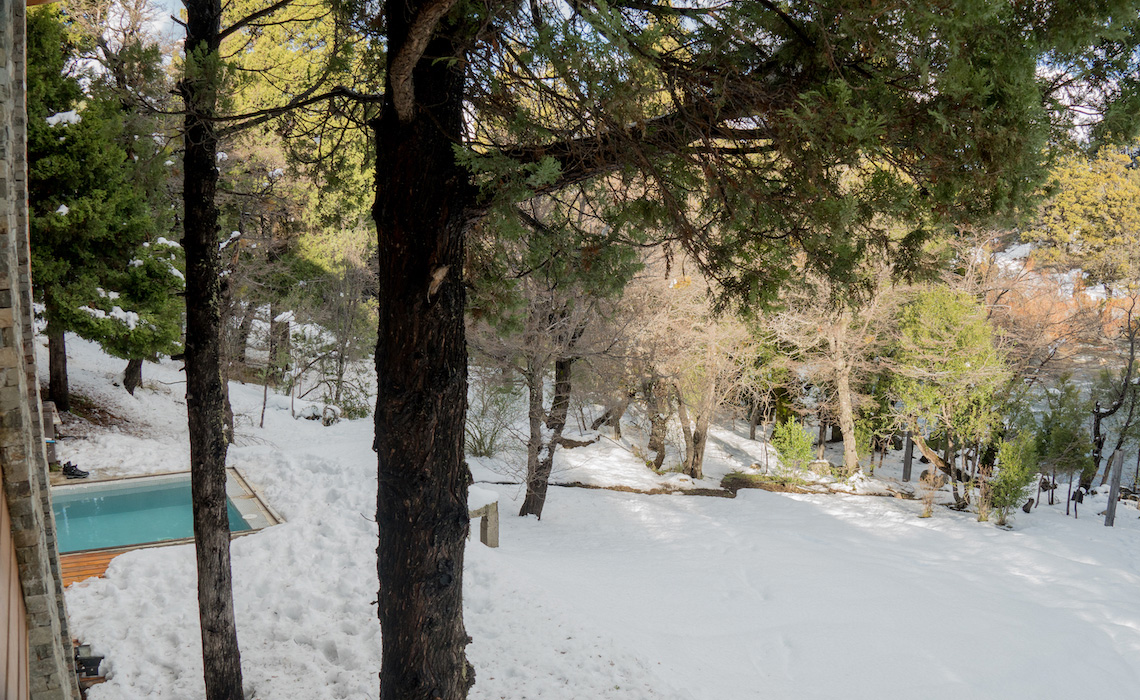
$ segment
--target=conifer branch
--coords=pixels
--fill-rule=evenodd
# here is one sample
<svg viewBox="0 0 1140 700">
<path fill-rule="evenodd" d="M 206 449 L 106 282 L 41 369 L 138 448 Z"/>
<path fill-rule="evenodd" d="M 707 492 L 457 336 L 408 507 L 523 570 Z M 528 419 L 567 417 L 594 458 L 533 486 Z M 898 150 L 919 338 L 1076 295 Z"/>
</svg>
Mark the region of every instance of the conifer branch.
<svg viewBox="0 0 1140 700">
<path fill-rule="evenodd" d="M 228 27 L 219 32 L 218 41 L 220 42 L 241 29 L 262 18 L 271 15 L 287 6 L 293 2 L 293 0 L 277 0 L 279 1 L 257 12 L 251 14 L 235 22 Z"/>
</svg>

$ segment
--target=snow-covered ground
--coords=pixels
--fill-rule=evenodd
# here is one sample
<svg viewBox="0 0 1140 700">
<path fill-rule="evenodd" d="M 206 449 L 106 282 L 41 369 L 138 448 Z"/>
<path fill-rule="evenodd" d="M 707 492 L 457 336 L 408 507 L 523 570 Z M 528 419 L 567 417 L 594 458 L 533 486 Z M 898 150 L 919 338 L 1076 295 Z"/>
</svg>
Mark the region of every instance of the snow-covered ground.
<svg viewBox="0 0 1140 700">
<path fill-rule="evenodd" d="M 1140 520 L 1129 506 L 1110 530 L 1096 516 L 1104 498 L 1086 500 L 1080 520 L 1064 517 L 1064 505 L 1017 514 L 1012 531 L 977 522 L 974 515 L 938 508 L 933 518 L 920 519 L 921 503 L 897 498 L 742 491 L 736 499 L 552 487 L 542 521 L 515 518 L 521 489 L 501 482 L 510 467 L 494 459 L 471 460 L 479 489 L 498 492 L 503 515 L 499 550 L 470 542 L 465 573 L 465 622 L 473 641 L 467 651 L 478 672 L 472 699 L 662 698 L 728 700 L 756 698 L 965 699 L 1128 697 L 1140 681 Z M 380 641 L 375 612 L 375 470 L 370 419 L 329 425 L 291 418 L 288 400 L 272 400 L 260 429 L 261 387 L 234 384 L 230 393 L 239 417 L 238 440 L 229 457 L 287 522 L 233 542 L 235 601 L 247 697 L 270 700 L 376 697 Z M 105 577 L 74 585 L 66 592 L 73 634 L 104 655 L 108 682 L 91 689 L 91 700 L 150 698 L 195 700 L 203 696 L 192 548 L 177 546 L 133 551 L 115 559 Z M 68 339 L 72 387 L 128 422 L 112 429 L 72 425 L 60 453 L 97 477 L 188 469 L 182 377 L 175 363 L 145 366 L 144 385 L 133 398 L 111 384 L 121 365 L 80 340 Z M 724 427 L 714 433 L 703 484 L 651 473 L 629 443 L 608 440 L 560 454 L 556 481 L 654 488 L 716 485 L 720 475 L 764 459 L 764 446 Z"/>
</svg>

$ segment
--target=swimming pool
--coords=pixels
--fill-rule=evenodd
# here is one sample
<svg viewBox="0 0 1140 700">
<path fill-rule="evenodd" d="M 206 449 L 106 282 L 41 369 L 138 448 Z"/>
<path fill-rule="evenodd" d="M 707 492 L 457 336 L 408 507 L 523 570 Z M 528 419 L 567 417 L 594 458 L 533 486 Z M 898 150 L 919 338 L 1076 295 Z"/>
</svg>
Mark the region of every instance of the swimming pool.
<svg viewBox="0 0 1140 700">
<path fill-rule="evenodd" d="M 193 537 L 190 477 L 188 472 L 153 476 L 135 477 L 52 487 L 52 498 L 60 553 L 178 541 Z M 227 469 L 227 506 L 231 533 L 240 533 L 260 529 L 277 522 L 236 472 Z"/>
</svg>

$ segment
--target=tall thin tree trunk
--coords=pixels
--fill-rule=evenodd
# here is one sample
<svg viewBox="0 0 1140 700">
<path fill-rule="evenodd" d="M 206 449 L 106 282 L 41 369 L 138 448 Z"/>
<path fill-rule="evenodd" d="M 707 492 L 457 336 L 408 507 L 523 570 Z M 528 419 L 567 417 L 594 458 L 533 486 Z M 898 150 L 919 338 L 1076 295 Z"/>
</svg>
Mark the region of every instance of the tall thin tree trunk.
<svg viewBox="0 0 1140 700">
<path fill-rule="evenodd" d="M 856 442 L 853 404 L 851 394 L 850 377 L 851 367 L 845 363 L 840 365 L 836 372 L 836 386 L 839 408 L 839 414 L 838 419 L 843 439 L 844 461 L 843 468 L 849 474 L 854 474 L 859 471 L 859 460 Z"/>
<path fill-rule="evenodd" d="M 130 358 L 124 372 L 124 387 L 132 396 L 135 389 L 142 383 L 142 371 L 144 359 L 140 358 Z"/>
<path fill-rule="evenodd" d="M 760 420 L 760 407 L 758 398 L 754 396 L 750 406 L 749 417 L 749 439 L 755 441 L 756 439 L 756 432 L 757 426 Z"/>
<path fill-rule="evenodd" d="M 57 410 L 65 412 L 70 412 L 70 401 L 65 338 L 64 332 L 58 325 L 49 321 L 49 326 L 47 330 L 49 358 L 49 399 L 55 403 Z"/>
<path fill-rule="evenodd" d="M 532 488 L 531 484 L 537 482 L 540 459 L 540 454 L 544 445 L 542 431 L 545 415 L 543 396 L 544 373 L 534 358 L 527 358 L 527 368 L 525 374 L 525 379 L 528 391 L 528 430 L 527 453 L 527 488 L 529 493 Z M 527 515 L 526 510 L 520 510 L 519 516 Z"/>
<path fill-rule="evenodd" d="M 235 343 L 236 344 L 234 356 L 235 362 L 243 366 L 247 363 L 247 354 L 249 338 L 252 327 L 252 323 L 256 314 L 256 305 L 251 302 L 246 302 L 242 315 L 237 328 Z"/>
<path fill-rule="evenodd" d="M 528 478 L 527 492 L 520 510 L 519 516 L 534 515 L 540 519 L 545 502 L 556 449 L 561 439 L 566 423 L 572 387 L 572 368 L 575 358 L 564 356 L 555 360 L 555 372 L 554 393 L 549 414 L 545 426 L 549 434 L 545 442 L 541 443 L 536 468 L 532 477 Z"/>
<path fill-rule="evenodd" d="M 904 454 L 902 481 L 907 482 L 910 480 L 912 468 L 914 443 L 910 430 L 906 431 Z"/>
<path fill-rule="evenodd" d="M 469 528 L 467 494 L 471 476 L 463 457 L 467 385 L 467 360 L 464 322 L 465 292 L 462 278 L 466 232 L 473 216 L 469 208 L 477 193 L 466 170 L 456 163 L 454 145 L 463 141 L 464 51 L 448 38 L 461 32 L 449 27 L 438 31 L 423 51 L 404 87 L 414 89 L 412 111 L 397 113 L 390 69 L 381 114 L 375 122 L 377 193 L 373 211 L 378 233 L 378 286 L 377 395 L 375 448 L 378 454 L 378 612 L 382 633 L 380 700 L 462 700 L 475 679 L 464 652 L 469 639 L 463 623 L 462 587 L 465 541 Z M 406 47 L 417 58 L 409 33 L 416 17 L 432 4 L 426 0 L 384 3 L 389 69 Z"/>
<path fill-rule="evenodd" d="M 690 462 L 687 467 L 686 473 L 693 479 L 703 479 L 703 457 L 707 442 L 711 410 L 707 412 L 703 411 L 697 417 L 692 437 L 693 447 L 693 454 Z"/>
<path fill-rule="evenodd" d="M 717 389 L 715 377 L 707 377 L 705 389 L 700 402 L 696 409 L 695 424 L 692 437 L 693 451 L 685 472 L 693 479 L 703 479 L 703 457 L 707 443 L 710 422 L 716 407 Z M 713 355 L 716 351 L 715 344 L 710 344 L 708 350 L 709 367 L 713 366 Z"/>
<path fill-rule="evenodd" d="M 648 450 L 654 452 L 653 468 L 658 471 L 662 468 L 666 452 L 665 440 L 668 416 L 671 412 L 668 388 L 663 380 L 659 379 L 645 384 L 645 392 L 650 423 L 650 433 L 647 446 Z"/>
<path fill-rule="evenodd" d="M 216 114 L 219 77 L 217 68 L 221 11 L 220 0 L 187 0 L 186 68 L 179 86 L 186 108 L 184 148 L 184 246 L 186 257 L 186 392 L 191 456 L 193 513 L 198 585 L 198 598 L 207 700 L 243 700 L 243 688 L 232 596 L 229 531 L 225 487 L 225 459 L 228 445 L 224 435 L 225 394 L 222 382 L 220 262 L 218 258 L 218 212 L 215 202 L 218 173 L 216 167 L 217 139 L 212 119 Z"/>
<path fill-rule="evenodd" d="M 682 471 L 687 474 L 690 470 L 690 466 L 694 458 L 696 452 L 695 448 L 693 431 L 689 419 L 688 412 L 680 387 L 674 383 L 673 386 L 677 403 L 678 411 L 678 417 L 681 424 L 685 447 L 685 452 L 684 459 L 682 463 Z"/>
</svg>

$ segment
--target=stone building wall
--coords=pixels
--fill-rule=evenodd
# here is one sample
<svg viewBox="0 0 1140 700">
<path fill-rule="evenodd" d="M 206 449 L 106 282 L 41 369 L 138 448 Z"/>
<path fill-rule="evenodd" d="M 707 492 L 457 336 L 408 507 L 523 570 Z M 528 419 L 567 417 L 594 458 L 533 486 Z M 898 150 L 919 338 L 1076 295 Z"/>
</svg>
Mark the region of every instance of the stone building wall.
<svg viewBox="0 0 1140 700">
<path fill-rule="evenodd" d="M 33 339 L 27 208 L 26 118 L 24 84 L 25 0 L 0 0 L 0 475 L 11 515 L 20 576 L 29 625 L 30 690 L 32 700 L 76 700 L 79 696 L 62 591 L 45 452 Z"/>
</svg>

